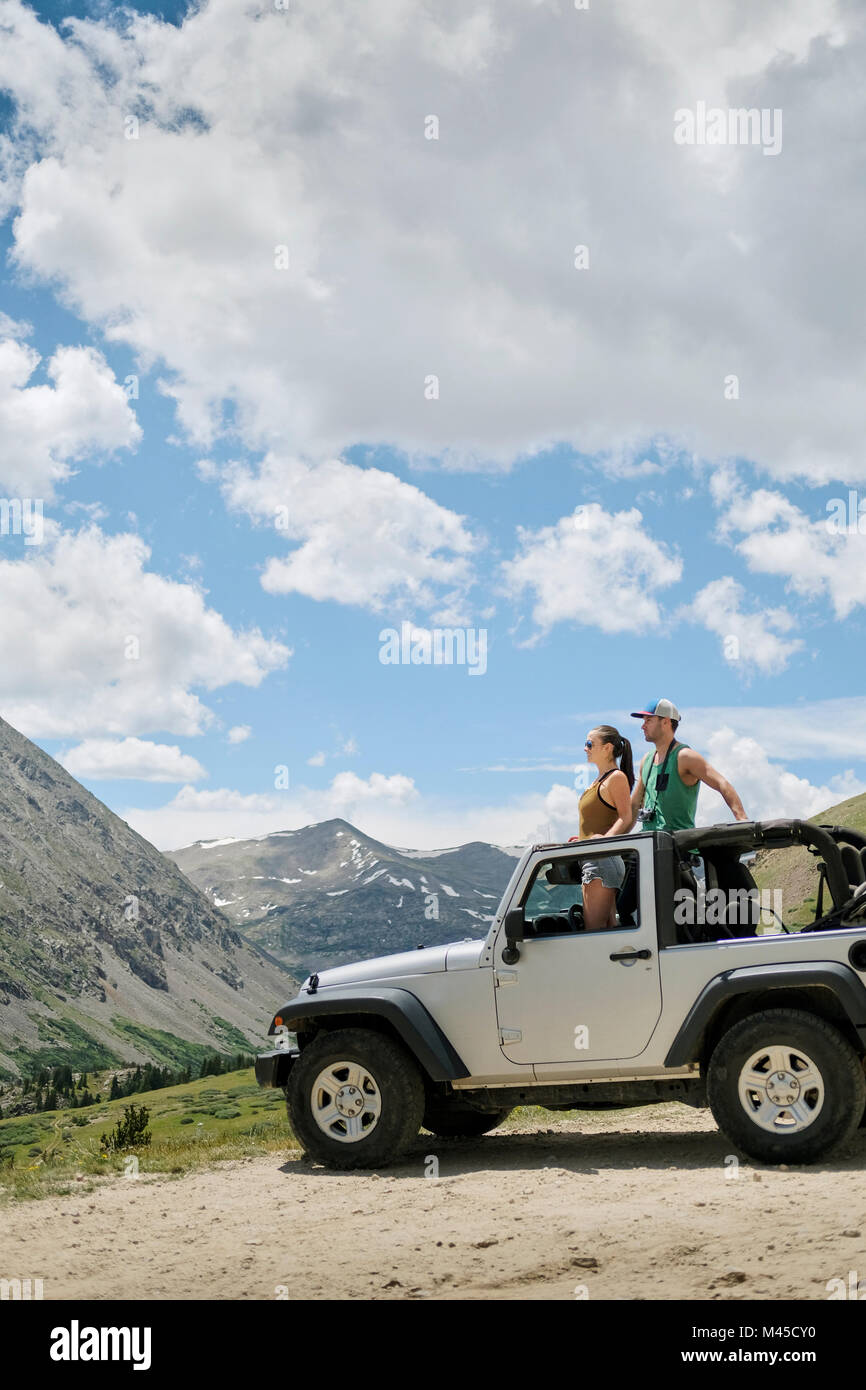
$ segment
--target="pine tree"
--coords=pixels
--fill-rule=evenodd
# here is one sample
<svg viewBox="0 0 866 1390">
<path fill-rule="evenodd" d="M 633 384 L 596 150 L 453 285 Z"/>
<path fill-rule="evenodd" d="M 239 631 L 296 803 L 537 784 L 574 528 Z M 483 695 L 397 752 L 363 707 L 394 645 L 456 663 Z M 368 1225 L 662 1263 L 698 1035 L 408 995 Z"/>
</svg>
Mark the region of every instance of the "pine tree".
<svg viewBox="0 0 866 1390">
<path fill-rule="evenodd" d="M 110 1100 L 114 1100 L 120 1098 L 122 1094 L 116 1073 L 114 1074 L 112 1079 L 109 1097 Z"/>
</svg>

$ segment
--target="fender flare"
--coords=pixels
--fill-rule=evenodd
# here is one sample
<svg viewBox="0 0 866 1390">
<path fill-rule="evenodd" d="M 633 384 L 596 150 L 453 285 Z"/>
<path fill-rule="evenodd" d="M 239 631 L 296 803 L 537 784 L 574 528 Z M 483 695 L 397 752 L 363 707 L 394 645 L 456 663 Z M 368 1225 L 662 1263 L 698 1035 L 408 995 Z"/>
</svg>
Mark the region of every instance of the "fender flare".
<svg viewBox="0 0 866 1390">
<path fill-rule="evenodd" d="M 778 965 L 746 967 L 724 972 L 709 981 L 698 996 L 673 1041 L 663 1063 L 668 1067 L 684 1066 L 695 1060 L 704 1029 L 721 1003 L 733 996 L 754 991 L 786 987 L 793 988 L 815 985 L 831 989 L 866 1048 L 866 988 L 853 970 L 841 962 L 820 962 L 794 962 Z"/>
<path fill-rule="evenodd" d="M 289 1029 L 303 1020 L 344 1015 L 368 1014 L 378 1016 L 388 1022 L 433 1081 L 449 1081 L 470 1076 L 470 1072 L 438 1024 L 420 1000 L 407 989 L 396 987 L 369 987 L 360 992 L 355 988 L 338 986 L 292 1000 L 277 1012 Z M 269 1034 L 276 1032 L 272 1021 Z"/>
</svg>

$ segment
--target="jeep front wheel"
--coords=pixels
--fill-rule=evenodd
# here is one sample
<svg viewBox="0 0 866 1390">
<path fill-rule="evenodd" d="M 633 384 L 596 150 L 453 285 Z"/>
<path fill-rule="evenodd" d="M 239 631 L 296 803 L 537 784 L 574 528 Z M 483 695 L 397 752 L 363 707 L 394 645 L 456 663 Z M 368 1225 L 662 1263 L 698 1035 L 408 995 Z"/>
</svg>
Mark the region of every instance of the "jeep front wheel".
<svg viewBox="0 0 866 1390">
<path fill-rule="evenodd" d="M 857 1129 L 866 1101 L 866 1082 L 861 1061 L 851 1044 L 832 1024 L 803 1010 L 771 1009 L 741 1020 L 724 1034 L 712 1053 L 707 1076 L 708 1102 L 719 1128 L 749 1156 L 766 1163 L 809 1163 L 824 1157 L 845 1143 Z"/>
<path fill-rule="evenodd" d="M 349 1169 L 380 1166 L 398 1158 L 419 1132 L 424 1106 L 424 1086 L 418 1067 L 408 1052 L 390 1037 L 366 1029 L 347 1029 L 322 1033 L 304 1049 L 290 1073 L 286 1094 L 290 1125 L 310 1157 L 332 1168 Z"/>
</svg>

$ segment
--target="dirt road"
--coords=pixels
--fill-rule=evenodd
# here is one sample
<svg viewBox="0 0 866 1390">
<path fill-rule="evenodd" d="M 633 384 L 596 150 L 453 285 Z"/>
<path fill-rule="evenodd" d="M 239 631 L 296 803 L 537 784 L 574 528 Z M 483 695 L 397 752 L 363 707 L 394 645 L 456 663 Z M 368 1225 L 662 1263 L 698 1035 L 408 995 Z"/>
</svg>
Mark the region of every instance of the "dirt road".
<svg viewBox="0 0 866 1390">
<path fill-rule="evenodd" d="M 866 1289 L 866 1130 L 840 1161 L 787 1171 L 734 1163 L 708 1113 L 677 1105 L 566 1120 L 540 1134 L 507 1128 L 477 1141 L 441 1141 L 423 1135 L 405 1163 L 377 1174 L 335 1175 L 295 1157 L 244 1160 L 180 1178 L 115 1179 L 91 1192 L 0 1209 L 0 1240 L 6 1277 L 43 1277 L 45 1298 L 232 1299 L 316 1298 L 621 1299 L 828 1299 L 827 1281 L 858 1271 Z"/>
</svg>

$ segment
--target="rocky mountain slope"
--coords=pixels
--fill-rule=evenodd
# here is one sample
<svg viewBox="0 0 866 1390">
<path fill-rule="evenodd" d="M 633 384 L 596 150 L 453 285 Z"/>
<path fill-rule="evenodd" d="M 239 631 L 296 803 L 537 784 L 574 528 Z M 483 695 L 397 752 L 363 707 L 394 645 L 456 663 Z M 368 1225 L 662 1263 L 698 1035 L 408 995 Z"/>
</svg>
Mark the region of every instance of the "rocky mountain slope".
<svg viewBox="0 0 866 1390">
<path fill-rule="evenodd" d="M 177 1061 L 193 1059 L 205 1050 L 231 1052 L 258 1046 L 272 1013 L 293 986 L 283 966 L 242 940 L 226 917 L 166 858 L 88 792 L 53 759 L 0 718 L 0 1074 L 17 1074 L 31 1062 L 94 1066 L 124 1061 Z"/>
<path fill-rule="evenodd" d="M 246 939 L 265 947 L 297 973 L 415 947 L 484 935 L 515 865 L 518 851 L 506 851 L 478 841 L 452 849 L 424 852 L 390 847 L 365 835 L 343 819 L 334 819 L 293 831 L 278 832 L 255 839 L 200 842 L 170 855 L 188 877 L 231 919 Z"/>
</svg>

